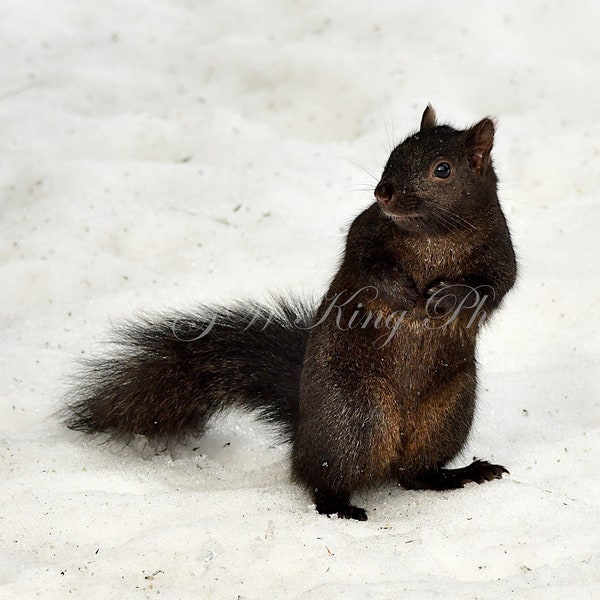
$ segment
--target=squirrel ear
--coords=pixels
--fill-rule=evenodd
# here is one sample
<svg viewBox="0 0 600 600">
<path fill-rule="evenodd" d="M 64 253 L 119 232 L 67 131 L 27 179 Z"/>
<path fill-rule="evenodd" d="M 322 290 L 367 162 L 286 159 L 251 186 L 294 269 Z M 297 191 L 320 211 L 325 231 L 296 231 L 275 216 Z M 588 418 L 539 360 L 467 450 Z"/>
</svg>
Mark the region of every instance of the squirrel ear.
<svg viewBox="0 0 600 600">
<path fill-rule="evenodd" d="M 484 172 L 490 162 L 490 153 L 492 149 L 495 130 L 494 122 L 489 118 L 485 118 L 467 131 L 467 142 L 470 155 L 469 159 L 472 167 L 478 172 Z"/>
<path fill-rule="evenodd" d="M 422 116 L 420 130 L 422 132 L 435 128 L 437 125 L 436 112 L 429 103 Z"/>
</svg>

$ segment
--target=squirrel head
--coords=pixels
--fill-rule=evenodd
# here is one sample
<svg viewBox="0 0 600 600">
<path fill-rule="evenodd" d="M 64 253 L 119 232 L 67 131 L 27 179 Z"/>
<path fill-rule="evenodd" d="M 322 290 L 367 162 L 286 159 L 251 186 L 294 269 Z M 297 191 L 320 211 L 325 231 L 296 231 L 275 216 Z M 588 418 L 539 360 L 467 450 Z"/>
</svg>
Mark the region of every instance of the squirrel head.
<svg viewBox="0 0 600 600">
<path fill-rule="evenodd" d="M 470 226 L 470 219 L 487 210 L 490 203 L 497 202 L 496 189 L 497 179 L 493 168 L 491 156 L 495 129 L 494 122 L 489 118 L 485 118 L 469 129 L 457 130 L 447 125 L 439 125 L 434 109 L 429 104 L 423 114 L 419 131 L 410 136 L 393 150 L 374 193 L 381 210 L 400 227 L 407 230 L 446 232 Z"/>
</svg>

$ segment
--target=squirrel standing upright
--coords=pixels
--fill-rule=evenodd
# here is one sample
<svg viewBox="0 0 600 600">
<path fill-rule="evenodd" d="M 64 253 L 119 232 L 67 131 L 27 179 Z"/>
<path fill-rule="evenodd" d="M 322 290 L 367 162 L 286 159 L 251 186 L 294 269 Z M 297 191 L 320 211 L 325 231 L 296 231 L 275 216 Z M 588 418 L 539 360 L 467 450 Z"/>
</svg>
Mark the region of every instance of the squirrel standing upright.
<svg viewBox="0 0 600 600">
<path fill-rule="evenodd" d="M 70 428 L 90 433 L 107 432 L 117 436 L 140 434 L 169 443 L 200 434 L 210 416 L 232 405 L 258 412 L 263 418 L 278 424 L 291 445 L 293 477 L 312 493 L 318 513 L 366 521 L 366 510 L 350 504 L 353 493 L 394 477 L 406 488 L 446 490 L 501 477 L 506 468 L 478 460 L 463 468 L 448 469 L 444 467 L 463 447 L 472 424 L 476 395 L 476 335 L 485 317 L 493 313 L 516 280 L 516 262 L 509 231 L 497 197 L 497 181 L 491 158 L 495 124 L 488 117 L 465 131 L 438 124 L 433 108 L 426 107 L 419 131 L 394 148 L 375 191 L 376 202 L 359 215 L 350 226 L 343 261 L 318 309 L 294 301 L 278 300 L 272 307 L 241 303 L 227 308 L 202 309 L 192 315 L 172 314 L 128 324 L 117 334 L 113 355 L 88 361 L 68 399 L 65 417 Z"/>
</svg>

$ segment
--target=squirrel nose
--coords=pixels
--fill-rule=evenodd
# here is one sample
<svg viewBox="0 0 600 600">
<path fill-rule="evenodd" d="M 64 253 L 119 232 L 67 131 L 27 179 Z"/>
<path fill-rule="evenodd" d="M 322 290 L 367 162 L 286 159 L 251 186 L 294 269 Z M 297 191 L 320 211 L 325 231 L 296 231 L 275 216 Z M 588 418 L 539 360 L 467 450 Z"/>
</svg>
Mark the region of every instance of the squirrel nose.
<svg viewBox="0 0 600 600">
<path fill-rule="evenodd" d="M 394 188 L 393 183 L 381 181 L 376 187 L 374 191 L 375 198 L 381 206 L 388 205 L 391 201 L 394 194 Z"/>
</svg>

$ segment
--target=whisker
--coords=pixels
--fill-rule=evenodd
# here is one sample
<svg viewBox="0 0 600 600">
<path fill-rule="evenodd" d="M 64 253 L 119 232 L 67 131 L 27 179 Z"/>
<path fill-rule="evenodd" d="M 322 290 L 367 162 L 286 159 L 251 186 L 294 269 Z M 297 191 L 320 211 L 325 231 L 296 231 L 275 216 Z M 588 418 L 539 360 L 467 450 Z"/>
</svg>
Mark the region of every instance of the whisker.
<svg viewBox="0 0 600 600">
<path fill-rule="evenodd" d="M 374 193 L 374 186 L 370 185 L 366 187 L 355 187 L 350 189 L 349 191 L 352 192 L 370 193 Z"/>
<path fill-rule="evenodd" d="M 365 168 L 359 164 L 347 158 L 342 156 L 336 155 L 337 158 L 344 161 L 349 163 L 363 171 L 363 172 L 376 182 L 378 183 L 379 182 L 379 178 L 374 175 L 369 171 Z"/>
<path fill-rule="evenodd" d="M 392 151 L 390 149 L 391 147 L 391 143 L 389 131 L 387 123 L 384 117 L 384 123 L 386 134 L 387 142 L 387 146 L 386 151 L 387 149 L 388 153 Z"/>
<path fill-rule="evenodd" d="M 388 101 L 388 110 L 390 115 L 392 134 L 392 145 L 390 148 L 390 153 L 396 145 L 395 125 L 394 121 L 394 117 L 391 105 Z"/>
<path fill-rule="evenodd" d="M 452 233 L 457 230 L 456 229 L 456 225 L 451 223 L 451 222 L 444 218 L 442 214 L 437 214 L 436 216 L 438 220 L 433 222 L 435 228 L 438 224 L 450 233 Z"/>
<path fill-rule="evenodd" d="M 458 225 L 462 223 L 462 224 L 466 225 L 476 231 L 477 227 L 475 226 L 469 221 L 463 217 L 452 211 L 444 207 L 439 206 L 435 208 L 439 213 L 443 213 L 447 220 L 451 221 Z"/>
<path fill-rule="evenodd" d="M 389 149 L 389 139 L 388 141 L 388 145 L 387 147 L 384 141 L 384 140 L 377 136 L 373 136 L 377 141 L 380 145 L 383 151 L 388 155 L 389 155 L 391 151 Z"/>
</svg>

